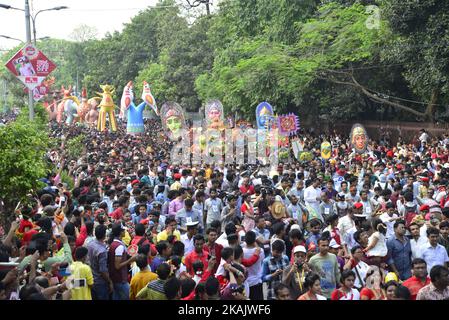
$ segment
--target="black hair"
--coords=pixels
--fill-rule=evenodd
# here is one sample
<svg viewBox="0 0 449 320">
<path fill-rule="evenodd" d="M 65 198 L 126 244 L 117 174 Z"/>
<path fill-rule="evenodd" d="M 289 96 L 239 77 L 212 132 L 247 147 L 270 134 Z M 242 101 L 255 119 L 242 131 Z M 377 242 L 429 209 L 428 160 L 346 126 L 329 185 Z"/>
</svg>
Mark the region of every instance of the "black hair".
<svg viewBox="0 0 449 320">
<path fill-rule="evenodd" d="M 30 296 L 34 294 L 39 294 L 40 292 L 38 288 L 33 284 L 28 284 L 26 285 L 20 289 L 19 295 L 19 299 L 22 300 L 30 300 Z"/>
<path fill-rule="evenodd" d="M 181 283 L 181 298 L 184 298 L 190 295 L 195 288 L 196 284 L 194 280 L 190 278 L 187 278 L 180 281 Z"/>
<path fill-rule="evenodd" d="M 314 283 L 318 280 L 318 281 L 320 280 L 320 276 L 318 274 L 311 272 L 305 277 L 304 286 L 309 289 L 311 289 Z"/>
<path fill-rule="evenodd" d="M 191 199 L 189 198 L 184 200 L 184 205 L 188 207 L 192 207 L 194 203 L 195 202 Z"/>
<path fill-rule="evenodd" d="M 181 241 L 175 241 L 172 246 L 172 253 L 173 255 L 182 256 L 180 257 L 184 256 L 185 246 L 183 242 Z"/>
<path fill-rule="evenodd" d="M 427 237 L 429 237 L 431 235 L 439 235 L 440 233 L 440 232 L 437 228 L 433 227 L 429 227 L 428 229 L 427 227 L 426 234 L 427 232 Z"/>
<path fill-rule="evenodd" d="M 285 230 L 285 224 L 282 222 L 278 222 L 276 223 L 272 226 L 273 232 L 274 234 L 278 235 L 282 232 L 281 231 Z"/>
<path fill-rule="evenodd" d="M 289 234 L 289 238 L 294 239 L 303 240 L 303 235 L 301 231 L 297 229 L 292 229 L 294 230 L 290 230 Z"/>
<path fill-rule="evenodd" d="M 215 228 L 217 231 L 218 234 L 218 230 L 221 229 L 221 224 L 220 220 L 213 220 L 210 225 L 211 228 Z"/>
<path fill-rule="evenodd" d="M 239 245 L 234 248 L 234 259 L 237 260 L 241 257 L 242 257 L 243 253 L 243 250 L 241 246 Z"/>
<path fill-rule="evenodd" d="M 164 283 L 164 292 L 167 299 L 168 300 L 174 300 L 177 296 L 181 287 L 181 281 L 175 277 L 173 277 L 169 279 Z"/>
<path fill-rule="evenodd" d="M 206 233 L 207 235 L 212 232 L 213 232 L 217 233 L 217 229 L 213 228 L 214 227 L 210 227 L 206 229 Z"/>
<path fill-rule="evenodd" d="M 138 254 L 137 258 L 136 259 L 136 263 L 140 270 L 141 270 L 145 269 L 148 265 L 148 260 L 147 255 L 143 254 Z"/>
<path fill-rule="evenodd" d="M 352 255 L 359 249 L 361 249 L 361 246 L 358 245 L 354 245 L 356 246 L 352 247 L 350 251 Z"/>
<path fill-rule="evenodd" d="M 430 276 L 432 283 L 434 283 L 442 277 L 443 273 L 448 273 L 449 271 L 445 266 L 440 265 L 436 265 L 432 267 L 430 271 Z"/>
<path fill-rule="evenodd" d="M 355 275 L 354 271 L 350 270 L 344 270 L 341 274 L 340 281 L 343 285 L 344 283 L 344 281 L 351 276 L 355 279 Z"/>
<path fill-rule="evenodd" d="M 312 219 L 310 222 L 310 227 L 312 228 L 317 226 L 321 226 L 321 222 L 317 219 Z"/>
<path fill-rule="evenodd" d="M 136 223 L 135 230 L 135 235 L 138 236 L 143 236 L 145 233 L 145 226 L 143 224 L 139 223 L 137 225 Z"/>
<path fill-rule="evenodd" d="M 138 247 L 138 252 L 136 253 L 140 254 L 144 254 L 147 257 L 150 252 L 150 245 L 148 244 L 143 244 Z"/>
<path fill-rule="evenodd" d="M 249 232 L 246 232 L 245 237 L 245 241 L 247 245 L 251 245 L 255 243 L 256 241 L 256 236 L 255 232 L 251 231 L 247 231 Z"/>
<path fill-rule="evenodd" d="M 162 255 L 162 252 L 168 248 L 169 246 L 169 245 L 168 241 L 160 241 L 156 244 L 156 248 L 159 254 Z"/>
<path fill-rule="evenodd" d="M 210 296 L 218 294 L 219 290 L 220 284 L 217 278 L 211 276 L 206 280 L 205 285 L 205 290 L 208 296 Z"/>
<path fill-rule="evenodd" d="M 234 249 L 230 247 L 226 247 L 225 249 L 224 247 L 221 253 L 221 257 L 225 260 L 229 259 L 234 253 Z"/>
<path fill-rule="evenodd" d="M 169 277 L 171 270 L 170 265 L 164 262 L 165 263 L 161 263 L 157 268 L 156 273 L 161 280 L 167 280 L 168 276 Z"/>
<path fill-rule="evenodd" d="M 415 265 L 421 264 L 423 264 L 427 265 L 426 261 L 424 259 L 420 258 L 416 258 L 412 260 L 411 265 L 412 269 Z"/>
<path fill-rule="evenodd" d="M 230 222 L 231 223 L 226 224 L 225 228 L 225 232 L 227 236 L 228 235 L 236 233 L 236 228 L 235 224 L 234 224 Z"/>
<path fill-rule="evenodd" d="M 95 236 L 97 240 L 101 240 L 105 238 L 106 236 L 107 227 L 105 225 L 99 224 L 95 229 Z"/>
<path fill-rule="evenodd" d="M 394 294 L 396 299 L 409 300 L 411 300 L 411 295 L 410 290 L 406 287 L 402 285 L 398 285 L 395 290 Z"/>
<path fill-rule="evenodd" d="M 197 260 L 193 262 L 192 267 L 193 271 L 196 273 L 198 271 L 203 271 L 204 267 L 204 265 L 202 261 L 201 260 Z"/>
<path fill-rule="evenodd" d="M 285 245 L 283 241 L 279 240 L 275 240 L 272 244 L 272 251 L 283 252 L 285 249 Z"/>
<path fill-rule="evenodd" d="M 201 234 L 196 234 L 195 236 L 194 234 L 193 240 L 194 244 L 196 241 L 202 241 L 200 240 L 204 241 L 205 240 L 203 235 Z"/>
<path fill-rule="evenodd" d="M 76 261 L 79 261 L 85 257 L 88 253 L 88 249 L 86 247 L 82 246 L 81 246 L 77 248 L 76 247 L 75 253 L 75 257 Z"/>
<path fill-rule="evenodd" d="M 284 289 L 288 289 L 290 293 L 290 288 L 288 286 L 281 282 L 282 283 L 279 283 L 274 286 L 274 290 L 275 296 L 278 296 L 279 292 L 280 291 Z"/>
<path fill-rule="evenodd" d="M 373 219 L 371 223 L 372 223 L 372 227 L 374 230 L 375 233 L 377 231 L 385 235 L 387 231 L 387 228 L 380 218 L 376 218 L 374 219 Z"/>
<path fill-rule="evenodd" d="M 64 229 L 64 233 L 67 235 L 75 236 L 75 225 L 73 223 L 69 222 L 65 225 Z"/>
<path fill-rule="evenodd" d="M 393 226 L 395 230 L 399 225 L 403 225 L 405 226 L 406 224 L 404 220 L 397 220 L 394 224 L 394 226 Z"/>
</svg>

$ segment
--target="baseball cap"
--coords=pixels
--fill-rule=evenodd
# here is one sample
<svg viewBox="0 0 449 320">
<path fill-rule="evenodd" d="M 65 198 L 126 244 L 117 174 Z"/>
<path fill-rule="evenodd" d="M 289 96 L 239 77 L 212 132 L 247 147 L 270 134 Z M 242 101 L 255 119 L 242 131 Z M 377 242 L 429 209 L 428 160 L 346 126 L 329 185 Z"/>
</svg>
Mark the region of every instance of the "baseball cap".
<svg viewBox="0 0 449 320">
<path fill-rule="evenodd" d="M 427 205 L 421 205 L 420 207 L 420 211 L 429 211 L 430 207 Z"/>
<path fill-rule="evenodd" d="M 297 224 L 293 224 L 290 229 L 291 230 L 296 230 L 294 229 L 301 230 L 301 227 Z"/>
<path fill-rule="evenodd" d="M 300 245 L 296 246 L 295 246 L 293 250 L 293 252 L 294 254 L 298 252 L 300 252 L 307 253 L 306 248 L 304 246 Z"/>
<path fill-rule="evenodd" d="M 337 249 L 341 247 L 342 246 L 338 244 L 335 239 L 332 239 L 329 244 L 329 247 Z"/>
<path fill-rule="evenodd" d="M 173 178 L 176 179 L 181 179 L 182 175 L 179 173 L 177 173 L 173 175 Z"/>
<path fill-rule="evenodd" d="M 363 204 L 359 202 L 355 203 L 354 203 L 353 207 L 356 209 L 358 209 L 363 208 Z"/>
<path fill-rule="evenodd" d="M 136 179 L 132 181 L 131 184 L 132 185 L 140 183 L 140 181 Z"/>
</svg>

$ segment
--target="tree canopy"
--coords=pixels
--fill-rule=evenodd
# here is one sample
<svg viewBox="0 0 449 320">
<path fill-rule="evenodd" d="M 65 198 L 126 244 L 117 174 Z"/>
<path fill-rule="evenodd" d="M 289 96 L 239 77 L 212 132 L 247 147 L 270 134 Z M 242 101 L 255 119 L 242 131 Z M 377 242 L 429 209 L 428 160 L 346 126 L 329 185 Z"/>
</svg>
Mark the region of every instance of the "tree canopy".
<svg viewBox="0 0 449 320">
<path fill-rule="evenodd" d="M 404 1 L 382 0 L 375 1 L 349 0 L 322 1 L 314 0 L 295 1 L 287 0 L 222 0 L 218 9 L 198 16 L 193 20 L 175 0 L 160 0 L 156 8 L 143 9 L 119 32 L 108 34 L 102 39 L 94 39 L 89 30 L 74 30 L 74 34 L 81 33 L 76 42 L 52 39 L 40 41 L 38 45 L 58 66 L 55 72 L 56 87 L 76 84 L 77 78 L 91 96 L 105 83 L 114 85 L 119 93 L 127 81 L 134 80 L 138 94 L 144 80 L 151 84 L 153 93 L 159 104 L 169 100 L 177 101 L 188 111 L 197 111 L 209 99 L 221 99 L 227 113 L 236 113 L 253 120 L 255 106 L 262 101 L 269 101 L 275 108 L 277 113 L 293 112 L 316 119 L 351 119 L 434 120 L 447 120 L 449 52 L 447 44 L 449 40 L 449 0 Z M 7 80 L 10 87 L 10 103 L 26 102 L 21 85 L 4 70 L 0 70 L 0 77 Z M 11 50 L 1 58 L 5 62 L 15 51 Z M 206 3 L 189 1 L 202 6 Z"/>
</svg>

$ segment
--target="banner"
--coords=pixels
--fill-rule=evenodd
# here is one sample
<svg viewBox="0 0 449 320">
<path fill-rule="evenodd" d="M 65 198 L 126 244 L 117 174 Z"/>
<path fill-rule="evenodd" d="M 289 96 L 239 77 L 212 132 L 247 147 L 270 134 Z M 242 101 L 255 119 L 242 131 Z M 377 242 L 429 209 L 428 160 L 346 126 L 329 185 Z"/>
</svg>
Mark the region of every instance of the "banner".
<svg viewBox="0 0 449 320">
<path fill-rule="evenodd" d="M 23 48 L 16 53 L 5 65 L 9 71 L 21 81 L 28 89 L 32 90 L 39 86 L 42 82 L 57 66 L 50 60 L 39 50 L 31 44 L 26 44 Z"/>
</svg>

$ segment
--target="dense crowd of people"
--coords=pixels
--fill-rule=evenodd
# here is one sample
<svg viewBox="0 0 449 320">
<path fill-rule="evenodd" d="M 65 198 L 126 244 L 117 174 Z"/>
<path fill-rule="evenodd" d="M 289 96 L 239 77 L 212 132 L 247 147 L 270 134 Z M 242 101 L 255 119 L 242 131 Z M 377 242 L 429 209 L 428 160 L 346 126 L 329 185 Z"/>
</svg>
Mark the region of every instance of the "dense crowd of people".
<svg viewBox="0 0 449 320">
<path fill-rule="evenodd" d="M 126 135 L 124 123 L 116 133 L 102 133 L 82 126 L 60 127 L 51 123 L 51 136 L 62 141 L 62 147 L 48 151 L 48 160 L 53 162 L 57 170 L 42 180 L 47 186 L 35 194 L 27 205 L 19 206 L 9 229 L 3 236 L 0 253 L 0 299 L 17 300 L 110 300 L 432 300 L 449 299 L 449 192 L 448 136 L 432 137 L 421 129 L 414 144 L 399 143 L 393 146 L 388 139 L 371 142 L 365 155 L 353 153 L 345 137 L 334 133 L 326 136 L 334 150 L 332 158 L 326 161 L 320 158 L 320 145 L 325 136 L 304 132 L 298 135 L 304 143 L 304 150 L 313 153 L 312 161 L 299 161 L 294 157 L 272 170 L 256 165 L 174 165 L 170 163 L 170 144 L 157 120 L 145 122 L 145 134 L 140 136 Z M 85 133 L 85 147 L 79 159 L 69 159 L 64 148 L 64 140 Z M 73 184 L 62 181 L 66 171 Z"/>
</svg>

